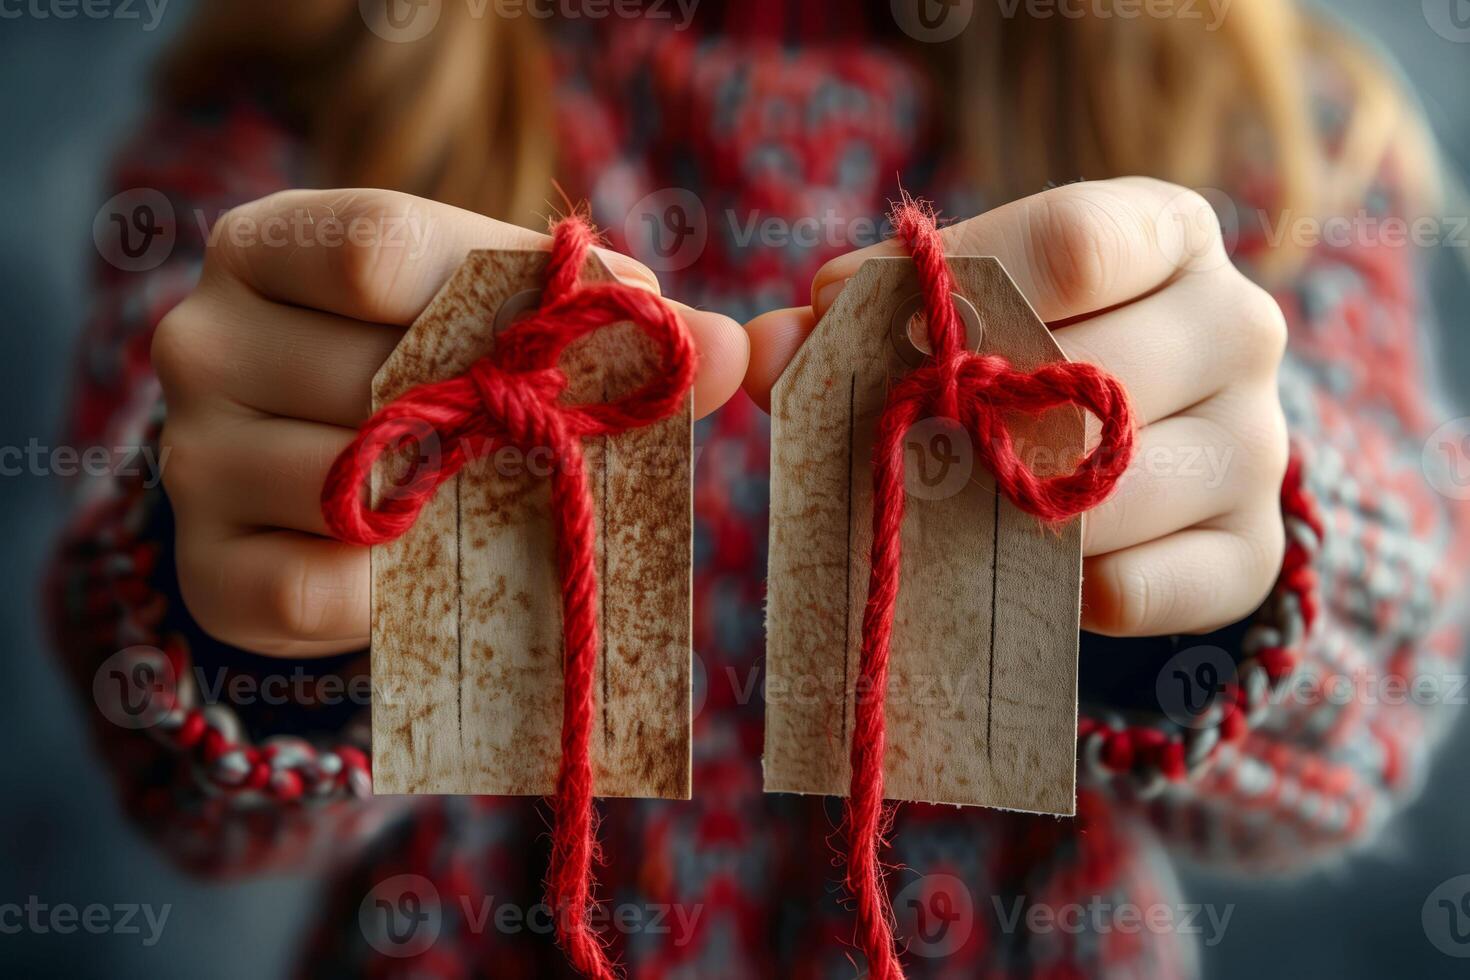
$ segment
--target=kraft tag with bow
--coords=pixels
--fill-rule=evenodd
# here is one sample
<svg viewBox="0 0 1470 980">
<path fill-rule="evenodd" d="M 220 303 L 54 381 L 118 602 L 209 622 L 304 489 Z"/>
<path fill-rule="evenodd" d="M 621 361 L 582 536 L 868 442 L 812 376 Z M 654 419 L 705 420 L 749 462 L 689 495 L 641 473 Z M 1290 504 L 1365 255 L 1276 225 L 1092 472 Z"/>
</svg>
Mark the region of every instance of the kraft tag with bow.
<svg viewBox="0 0 1470 980">
<path fill-rule="evenodd" d="M 884 798 L 1071 814 L 1074 807 L 1077 651 L 1080 612 L 1082 517 L 1065 492 L 1055 513 L 1057 482 L 1080 476 L 1117 475 L 1127 463 L 1128 448 L 1110 444 L 1087 456 L 1081 400 L 1060 384 L 1037 402 L 1031 372 L 1090 369 L 1070 363 L 996 258 L 948 257 L 918 229 L 914 257 L 870 258 L 849 281 L 773 389 L 765 783 L 767 791 L 848 795 L 855 733 L 864 731 L 863 711 L 876 703 L 885 723 L 882 757 Z M 870 580 L 880 557 L 875 546 L 875 445 L 885 413 L 908 413 L 901 438 L 901 574 L 875 597 Z M 939 295 L 957 316 L 950 351 L 954 381 L 946 381 L 923 329 L 931 296 Z M 871 633 L 875 599 L 890 606 L 882 682 L 863 669 L 864 636 Z M 920 386 L 894 408 L 892 395 L 902 382 Z M 999 488 L 992 468 L 1000 465 L 1010 485 Z"/>
<path fill-rule="evenodd" d="M 373 782 L 378 793 L 547 795 L 556 791 L 563 753 L 564 679 L 565 570 L 571 538 L 589 536 L 589 573 L 576 587 L 595 634 L 595 663 L 590 665 L 588 750 L 597 796 L 688 798 L 690 790 L 691 410 L 687 377 L 671 364 L 670 338 L 627 320 L 629 311 L 598 296 L 610 289 L 639 305 L 641 290 L 619 285 L 595 253 L 583 247 L 560 285 L 546 283 L 557 251 L 474 251 L 444 286 L 379 371 L 372 386 L 375 413 L 398 412 L 395 431 L 354 447 L 356 469 L 342 468 L 323 497 L 350 495 L 370 469 L 372 508 L 346 510 L 352 519 L 371 520 L 407 501 L 391 530 L 361 530 L 372 544 Z M 563 487 L 575 467 L 586 484 L 586 513 L 562 514 L 561 496 L 575 512 L 580 495 Z M 461 388 L 426 401 L 413 393 L 427 383 L 451 381 Z M 447 422 L 437 414 L 447 402 L 465 413 Z M 678 353 L 692 374 L 692 348 Z M 567 636 L 566 657 L 579 645 Z"/>
</svg>

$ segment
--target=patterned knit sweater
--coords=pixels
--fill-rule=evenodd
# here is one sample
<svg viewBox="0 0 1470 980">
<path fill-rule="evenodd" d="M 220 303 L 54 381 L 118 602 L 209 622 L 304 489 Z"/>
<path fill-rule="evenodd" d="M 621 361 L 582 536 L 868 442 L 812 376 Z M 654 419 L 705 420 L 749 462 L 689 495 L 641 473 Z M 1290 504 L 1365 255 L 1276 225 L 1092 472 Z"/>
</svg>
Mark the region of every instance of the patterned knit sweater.
<svg viewBox="0 0 1470 980">
<path fill-rule="evenodd" d="M 1073 821 L 916 804 L 899 809 L 890 880 L 911 976 L 1190 976 L 1198 970 L 1194 930 L 1139 928 L 1129 909 L 1180 914 L 1170 862 L 1178 856 L 1255 874 L 1305 869 L 1370 840 L 1414 789 L 1445 718 L 1434 697 L 1332 697 L 1345 684 L 1432 681 L 1455 668 L 1463 644 L 1452 611 L 1466 526 L 1424 479 L 1420 451 L 1438 413 L 1426 399 L 1413 257 L 1407 248 L 1319 245 L 1279 298 L 1292 334 L 1280 388 L 1293 433 L 1293 461 L 1282 498 L 1290 545 L 1280 584 L 1256 617 L 1212 637 L 1114 641 L 1083 635 L 1079 816 Z M 221 647 L 192 624 L 174 581 L 169 503 L 145 478 L 117 477 L 83 492 L 50 580 L 60 649 L 131 818 L 183 867 L 212 876 L 318 868 L 329 894 L 303 955 L 303 976 L 554 976 L 567 970 L 541 908 L 549 816 L 539 800 L 371 797 L 364 656 L 284 663 Z M 649 256 L 637 217 L 693 195 L 707 243 L 692 259 L 662 253 L 665 294 L 744 318 L 804 300 L 810 277 L 827 258 L 869 242 L 752 236 L 752 220 L 882 215 L 895 178 L 957 213 L 975 200 L 945 183 L 946 151 L 934 145 L 933 92 L 911 64 L 878 46 L 784 47 L 638 26 L 558 43 L 560 182 L 586 199 L 614 247 Z M 840 801 L 761 793 L 762 664 L 768 444 L 765 417 L 742 395 L 699 426 L 696 492 L 694 799 L 687 802 L 603 800 L 601 895 L 614 954 L 638 977 L 853 977 L 861 967 L 830 846 L 839 830 Z M 165 263 L 144 273 L 99 264 L 99 299 L 84 339 L 72 439 L 77 444 L 138 445 L 156 437 L 163 410 L 148 360 L 151 330 L 198 278 L 208 223 L 231 206 L 310 179 L 300 140 L 258 107 L 240 102 L 205 116 L 156 115 L 115 169 L 116 189 L 154 188 L 170 201 L 178 238 Z M 136 712 L 138 691 L 167 691 L 166 711 Z M 1364 206 L 1382 216 L 1399 204 L 1382 188 Z M 1237 259 L 1262 244 L 1243 229 Z M 1323 141 L 1331 146 L 1335 117 L 1323 112 Z"/>
</svg>

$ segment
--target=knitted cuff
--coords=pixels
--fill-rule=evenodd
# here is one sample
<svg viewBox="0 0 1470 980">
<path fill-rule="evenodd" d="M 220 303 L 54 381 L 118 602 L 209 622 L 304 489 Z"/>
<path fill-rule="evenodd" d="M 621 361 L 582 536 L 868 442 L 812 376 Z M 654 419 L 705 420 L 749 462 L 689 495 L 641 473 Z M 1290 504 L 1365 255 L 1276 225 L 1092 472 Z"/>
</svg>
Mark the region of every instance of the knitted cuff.
<svg viewBox="0 0 1470 980">
<path fill-rule="evenodd" d="M 1168 784 L 1186 781 L 1207 770 L 1223 745 L 1239 743 L 1264 720 L 1274 694 L 1287 682 L 1300 658 L 1304 642 L 1317 617 L 1319 603 L 1314 562 L 1324 537 L 1316 503 L 1303 486 L 1301 455 L 1294 448 L 1281 491 L 1281 509 L 1287 540 L 1282 569 L 1271 594 L 1252 618 L 1229 634 L 1238 638 L 1228 656 L 1221 650 L 1217 663 L 1207 656 L 1185 665 L 1190 675 L 1179 679 L 1182 684 L 1206 681 L 1210 689 L 1191 692 L 1205 703 L 1182 719 L 1166 705 L 1128 710 L 1083 707 L 1078 724 L 1079 779 L 1093 783 L 1128 780 L 1135 795 L 1150 796 Z M 1160 691 L 1175 678 L 1164 678 Z"/>
<path fill-rule="evenodd" d="M 48 579 L 48 593 L 60 650 L 79 688 L 91 691 L 91 711 L 100 749 L 123 770 L 158 773 L 157 751 L 175 757 L 173 769 L 189 773 L 197 791 L 207 797 L 228 797 L 243 807 L 370 796 L 367 709 L 345 703 L 353 719 L 342 725 L 343 711 L 315 711 L 317 722 L 329 715 L 340 731 L 310 740 L 283 732 L 333 726 L 270 726 L 284 733 L 255 739 L 241 718 L 245 710 L 261 715 L 292 713 L 291 697 L 302 688 L 301 667 L 220 648 L 209 659 L 219 663 L 203 670 L 193 654 L 194 645 L 210 643 L 190 620 L 179 597 L 173 569 L 171 514 L 162 490 L 137 480 L 118 480 L 107 497 L 85 509 L 70 526 Z M 271 663 L 273 685 L 230 664 Z M 244 710 L 245 703 L 266 707 Z"/>
</svg>

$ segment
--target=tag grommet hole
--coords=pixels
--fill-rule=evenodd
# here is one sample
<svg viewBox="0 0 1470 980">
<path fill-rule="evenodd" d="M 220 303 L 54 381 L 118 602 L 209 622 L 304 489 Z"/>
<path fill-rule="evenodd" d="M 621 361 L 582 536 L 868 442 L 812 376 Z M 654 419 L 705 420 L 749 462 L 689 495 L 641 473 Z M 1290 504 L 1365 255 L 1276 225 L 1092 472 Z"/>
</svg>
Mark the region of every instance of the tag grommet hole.
<svg viewBox="0 0 1470 980">
<path fill-rule="evenodd" d="M 924 297 L 920 292 L 907 297 L 898 307 L 890 323 L 890 339 L 901 360 L 910 367 L 920 366 L 931 352 L 927 332 L 927 325 L 922 316 Z M 977 309 L 967 298 L 956 292 L 951 294 L 966 332 L 965 348 L 972 351 L 977 349 L 983 336 L 983 326 Z"/>
<path fill-rule="evenodd" d="M 496 312 L 492 327 L 493 335 L 498 335 L 527 314 L 539 307 L 542 294 L 541 289 L 526 289 L 510 295 L 500 306 Z"/>
</svg>

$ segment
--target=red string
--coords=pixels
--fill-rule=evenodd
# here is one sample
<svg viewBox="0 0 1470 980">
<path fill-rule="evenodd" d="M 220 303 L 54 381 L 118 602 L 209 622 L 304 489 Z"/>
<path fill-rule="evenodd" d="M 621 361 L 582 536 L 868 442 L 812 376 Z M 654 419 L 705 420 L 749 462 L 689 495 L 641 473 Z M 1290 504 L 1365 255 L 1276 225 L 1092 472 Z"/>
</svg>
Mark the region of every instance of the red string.
<svg viewBox="0 0 1470 980">
<path fill-rule="evenodd" d="M 334 464 L 322 490 L 323 513 L 334 536 L 359 546 L 383 543 L 404 534 L 440 485 L 453 477 L 466 462 L 504 446 L 550 451 L 554 460 L 550 480 L 564 636 L 564 697 L 560 762 L 556 788 L 548 903 L 557 912 L 559 938 L 571 962 L 584 974 L 602 980 L 616 976 L 601 938 L 588 922 L 593 864 L 599 858 L 594 824 L 592 767 L 589 752 L 598 633 L 597 598 L 599 584 L 594 562 L 594 521 L 581 444 L 583 438 L 617 434 L 667 418 L 684 404 L 694 379 L 696 354 L 689 332 L 673 308 L 649 291 L 617 283 L 579 286 L 579 276 L 594 235 L 581 219 L 568 218 L 554 228 L 547 282 L 539 310 L 498 335 L 493 351 L 456 378 L 415 387 L 374 414 Z M 627 396 L 606 403 L 568 404 L 559 401 L 568 381 L 556 362 L 567 345 L 606 326 L 625 321 L 635 322 L 658 349 L 662 365 L 649 381 Z M 419 467 L 371 508 L 366 498 L 373 465 L 386 452 L 414 443 L 438 464 Z"/>
<path fill-rule="evenodd" d="M 995 478 L 998 489 L 1019 508 L 1048 522 L 1064 521 L 1099 504 L 1111 493 L 1133 455 L 1134 427 L 1126 393 L 1117 379 L 1085 363 L 1051 362 L 1029 373 L 1014 369 L 1004 357 L 966 351 L 964 329 L 953 300 L 955 286 L 932 210 L 905 197 L 892 216 L 897 234 L 911 252 L 925 300 L 924 310 L 932 353 L 923 365 L 892 385 L 878 424 L 873 458 L 874 482 L 873 538 L 868 596 L 863 618 L 860 669 L 863 687 L 875 696 L 856 699 L 848 809 L 849 853 L 847 883 L 857 902 L 858 943 L 866 954 L 872 980 L 892 980 L 903 976 L 893 938 L 893 919 L 879 856 L 893 818 L 884 808 L 885 702 L 888 682 L 890 645 L 899 586 L 902 524 L 905 510 L 904 437 L 911 426 L 926 416 L 950 419 L 967 429 L 980 462 Z M 1039 479 L 1017 456 L 1006 422 L 1007 413 L 1035 415 L 1066 403 L 1086 409 L 1101 422 L 1101 441 L 1069 474 Z"/>
</svg>

